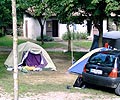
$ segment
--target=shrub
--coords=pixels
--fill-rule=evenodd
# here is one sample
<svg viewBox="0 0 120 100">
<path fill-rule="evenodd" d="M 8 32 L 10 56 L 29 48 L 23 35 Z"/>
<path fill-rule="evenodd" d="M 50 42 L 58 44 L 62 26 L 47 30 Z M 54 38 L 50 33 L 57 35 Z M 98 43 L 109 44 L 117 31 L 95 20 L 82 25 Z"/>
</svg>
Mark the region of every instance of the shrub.
<svg viewBox="0 0 120 100">
<path fill-rule="evenodd" d="M 87 35 L 88 37 L 87 33 L 80 33 L 80 38 L 83 39 L 87 39 Z"/>
<path fill-rule="evenodd" d="M 78 32 L 76 33 L 75 34 L 75 38 L 76 36 L 75 40 L 79 40 L 81 37 L 79 32 Z"/>
<path fill-rule="evenodd" d="M 52 37 L 45 35 L 43 37 L 43 41 L 49 42 L 47 41 L 53 41 L 54 39 Z M 35 40 L 40 41 L 41 41 L 41 36 L 38 36 L 40 37 L 36 37 L 38 38 Z"/>
<path fill-rule="evenodd" d="M 87 33 L 82 33 L 76 32 L 78 33 L 72 32 L 71 35 L 73 40 L 74 40 L 87 39 Z M 63 40 L 68 40 L 68 37 L 67 32 L 63 34 L 62 37 Z"/>
<path fill-rule="evenodd" d="M 62 37 L 63 40 L 68 40 L 68 37 L 67 32 L 63 34 Z"/>
</svg>

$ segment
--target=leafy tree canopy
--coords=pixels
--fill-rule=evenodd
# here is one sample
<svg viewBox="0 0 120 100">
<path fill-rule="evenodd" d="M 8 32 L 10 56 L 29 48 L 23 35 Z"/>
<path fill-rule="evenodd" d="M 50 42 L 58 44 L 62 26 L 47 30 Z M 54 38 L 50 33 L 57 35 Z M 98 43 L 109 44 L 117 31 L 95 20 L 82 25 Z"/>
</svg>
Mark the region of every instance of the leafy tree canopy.
<svg viewBox="0 0 120 100">
<path fill-rule="evenodd" d="M 83 19 L 84 18 L 80 16 L 76 16 L 75 13 L 76 12 L 78 12 L 79 4 L 78 0 L 58 0 L 60 1 L 56 0 L 47 0 L 47 3 L 52 12 L 55 14 L 58 19 L 59 20 L 63 23 L 80 23 Z"/>
<path fill-rule="evenodd" d="M 0 27 L 4 27 L 11 24 L 12 22 L 12 17 L 11 13 L 12 11 L 11 4 L 11 0 L 1 0 L 0 3 Z"/>
</svg>

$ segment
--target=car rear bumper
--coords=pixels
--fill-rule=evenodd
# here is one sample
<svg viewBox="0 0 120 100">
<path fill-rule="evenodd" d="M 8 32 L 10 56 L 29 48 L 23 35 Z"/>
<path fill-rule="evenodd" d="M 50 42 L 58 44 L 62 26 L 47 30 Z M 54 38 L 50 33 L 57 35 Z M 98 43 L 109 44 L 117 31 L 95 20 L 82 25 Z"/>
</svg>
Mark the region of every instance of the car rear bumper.
<svg viewBox="0 0 120 100">
<path fill-rule="evenodd" d="M 104 77 L 100 76 L 91 74 L 83 72 L 82 74 L 83 80 L 84 82 L 97 85 L 102 86 L 113 88 L 115 88 L 119 85 L 118 84 L 120 81 L 118 78 L 116 78 Z"/>
</svg>

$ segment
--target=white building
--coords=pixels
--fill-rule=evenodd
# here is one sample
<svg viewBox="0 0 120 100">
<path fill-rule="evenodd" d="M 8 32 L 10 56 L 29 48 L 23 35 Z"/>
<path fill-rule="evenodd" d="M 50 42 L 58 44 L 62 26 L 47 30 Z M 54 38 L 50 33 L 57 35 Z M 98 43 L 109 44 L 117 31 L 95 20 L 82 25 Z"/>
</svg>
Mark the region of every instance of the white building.
<svg viewBox="0 0 120 100">
<path fill-rule="evenodd" d="M 35 19 L 32 17 L 28 17 L 25 15 L 24 15 L 23 30 L 23 36 L 26 38 L 37 40 L 36 39 L 39 35 L 40 37 L 41 32 L 41 28 L 39 23 L 37 19 Z M 58 20 L 54 19 L 56 18 L 52 18 L 48 20 L 45 22 L 44 30 L 43 34 L 46 35 L 53 37 L 57 37 L 62 38 L 62 35 L 67 32 L 66 24 L 59 23 Z M 83 22 L 86 24 L 79 25 L 81 24 L 77 24 L 71 25 L 69 26 L 71 31 L 78 32 L 87 33 L 87 27 L 86 23 L 88 22 Z M 107 27 L 106 23 L 107 25 L 106 21 L 102 22 L 104 23 L 103 32 L 106 32 Z M 95 33 L 96 30 L 92 28 L 90 37 L 92 38 L 94 33 Z"/>
</svg>

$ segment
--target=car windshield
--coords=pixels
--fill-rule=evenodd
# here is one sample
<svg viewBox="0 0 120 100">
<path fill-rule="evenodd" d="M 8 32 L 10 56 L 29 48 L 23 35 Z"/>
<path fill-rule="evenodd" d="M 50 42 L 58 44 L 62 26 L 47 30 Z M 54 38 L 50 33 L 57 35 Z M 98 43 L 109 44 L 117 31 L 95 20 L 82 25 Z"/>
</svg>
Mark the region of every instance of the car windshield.
<svg viewBox="0 0 120 100">
<path fill-rule="evenodd" d="M 104 66 L 113 67 L 114 66 L 113 63 L 114 65 L 115 55 L 111 54 L 103 53 L 97 53 L 92 56 L 91 57 L 89 60 L 89 63 L 103 65 Z"/>
</svg>

